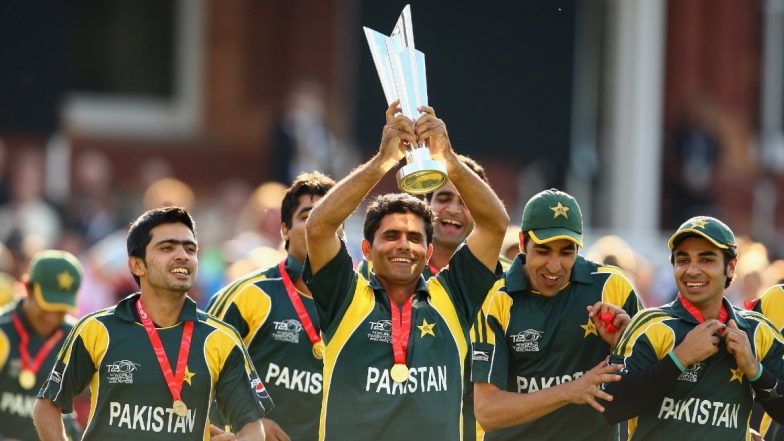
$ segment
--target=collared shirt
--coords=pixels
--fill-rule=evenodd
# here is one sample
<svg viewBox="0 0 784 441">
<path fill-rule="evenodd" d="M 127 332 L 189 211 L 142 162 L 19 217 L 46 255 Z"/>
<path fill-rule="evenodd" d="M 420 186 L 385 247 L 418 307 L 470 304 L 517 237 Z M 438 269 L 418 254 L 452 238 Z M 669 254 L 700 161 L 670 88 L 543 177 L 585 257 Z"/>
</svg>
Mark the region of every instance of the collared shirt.
<svg viewBox="0 0 784 441">
<path fill-rule="evenodd" d="M 89 421 L 85 430 L 84 440 L 180 440 L 209 439 L 209 411 L 212 400 L 217 399 L 218 405 L 235 428 L 263 417 L 273 406 L 270 397 L 256 373 L 242 341 L 235 329 L 197 309 L 194 301 L 187 297 L 176 325 L 156 329 L 173 371 L 176 367 L 185 320 L 194 322 L 191 346 L 182 387 L 182 400 L 188 407 L 187 415 L 179 418 L 172 410 L 173 398 L 144 327 L 137 316 L 135 305 L 140 295 L 136 293 L 122 300 L 114 307 L 90 314 L 80 320 L 70 334 L 58 356 L 56 364 L 38 396 L 49 399 L 66 411 L 71 411 L 73 397 L 89 385 L 92 395 Z"/>
<path fill-rule="evenodd" d="M 661 440 L 682 439 L 686 435 L 691 439 L 746 440 L 749 418 L 753 401 L 752 388 L 722 341 L 718 353 L 700 362 L 689 365 L 676 381 L 676 387 L 665 395 L 653 408 L 630 421 L 630 440 Z M 660 360 L 681 343 L 687 334 L 699 324 L 698 320 L 677 300 L 658 308 L 647 309 L 638 314 L 626 328 L 609 362 L 626 365 L 622 374 L 642 371 Z M 784 374 L 784 336 L 763 316 L 757 312 L 739 310 L 723 298 L 723 303 L 729 315 L 727 320 L 734 320 L 739 328 L 747 333 L 753 352 L 764 367 L 780 379 Z"/>
<path fill-rule="evenodd" d="M 65 340 L 66 336 L 74 326 L 75 319 L 68 314 L 58 329 L 63 330 L 63 336 L 46 357 L 37 373 L 34 387 L 28 390 L 21 387 L 19 380 L 21 369 L 21 357 L 19 349 L 20 337 L 13 323 L 12 316 L 16 314 L 22 326 L 29 334 L 28 350 L 31 362 L 47 340 L 34 331 L 22 309 L 22 301 L 18 301 L 15 305 L 4 310 L 0 317 L 0 439 L 7 438 L 23 440 L 38 440 L 38 435 L 33 425 L 32 414 L 37 394 L 54 364 L 59 350 Z M 78 435 L 72 414 L 65 417 L 66 428 L 71 436 Z"/>
<path fill-rule="evenodd" d="M 312 344 L 285 289 L 277 264 L 251 273 L 231 283 L 213 296 L 207 311 L 236 328 L 246 344 L 257 371 L 276 403 L 275 410 L 268 415 L 295 441 L 315 441 L 318 436 L 318 422 L 321 403 L 323 361 L 314 357 Z M 317 333 L 320 328 L 313 298 L 303 293 L 297 292 Z M 293 281 L 299 278 L 303 267 L 289 254 L 284 267 Z"/>
<path fill-rule="evenodd" d="M 390 378 L 390 369 L 394 364 L 391 330 L 391 317 L 389 297 L 373 273 L 368 280 L 353 271 L 351 258 L 342 243 L 339 253 L 315 275 L 311 275 L 307 264 L 303 277 L 314 296 L 327 348 L 324 363 L 324 398 L 320 420 L 320 440 L 398 440 L 402 438 L 457 441 L 461 439 L 461 408 L 463 384 L 463 361 L 467 351 L 467 332 L 478 307 L 496 280 L 496 276 L 475 257 L 467 246 L 460 247 L 453 256 L 448 267 L 426 281 L 420 278 L 412 300 L 411 332 L 408 340 L 407 365 L 410 369 L 408 380 L 398 384 Z"/>
<path fill-rule="evenodd" d="M 599 335 L 596 327 L 589 317 L 586 307 L 601 301 L 621 307 L 632 317 L 641 307 L 630 282 L 618 268 L 601 265 L 578 256 L 572 269 L 569 284 L 553 296 L 546 296 L 531 290 L 524 271 L 525 255 L 519 254 L 505 274 L 505 285 L 487 299 L 471 332 L 473 344 L 472 363 L 472 381 L 490 383 L 502 390 L 520 393 L 532 393 L 576 379 L 594 367 L 610 353 L 611 348 Z M 570 404 L 534 421 L 502 430 L 478 434 L 477 439 L 498 440 L 536 439 L 541 440 L 589 440 L 606 439 L 615 432 L 590 406 Z"/>
</svg>

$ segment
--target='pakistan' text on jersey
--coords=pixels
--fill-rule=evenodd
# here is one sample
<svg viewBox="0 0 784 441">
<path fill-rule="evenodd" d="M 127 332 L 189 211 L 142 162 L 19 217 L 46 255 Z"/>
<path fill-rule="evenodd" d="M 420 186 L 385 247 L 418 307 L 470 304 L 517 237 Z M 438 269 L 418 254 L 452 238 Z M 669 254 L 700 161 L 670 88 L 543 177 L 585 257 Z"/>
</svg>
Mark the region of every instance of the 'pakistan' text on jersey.
<svg viewBox="0 0 784 441">
<path fill-rule="evenodd" d="M 342 243 L 340 252 L 313 277 L 306 266 L 304 277 L 314 296 L 327 346 L 324 368 L 324 397 L 320 420 L 320 440 L 377 440 L 424 439 L 430 441 L 460 441 L 462 428 L 461 408 L 463 387 L 463 362 L 467 349 L 467 332 L 472 318 L 485 296 L 496 280 L 496 276 L 479 261 L 465 244 L 454 254 L 448 267 L 426 282 L 422 277 L 412 300 L 411 329 L 407 352 L 408 380 L 397 384 L 389 375 L 394 362 L 391 331 L 391 316 L 389 298 L 376 277 L 372 274 L 369 281 L 353 272 L 351 259 Z"/>
<path fill-rule="evenodd" d="M 74 318 L 68 315 L 59 327 L 63 332 L 63 337 L 44 359 L 36 376 L 35 386 L 29 390 L 22 388 L 19 382 L 19 376 L 21 369 L 21 357 L 19 349 L 20 339 L 12 320 L 13 313 L 17 315 L 21 324 L 27 331 L 29 336 L 28 349 L 31 362 L 38 354 L 46 339 L 39 336 L 30 325 L 22 308 L 22 302 L 18 301 L 16 305 L 4 310 L 0 317 L 0 439 L 38 440 L 38 436 L 33 424 L 32 415 L 37 393 L 45 381 L 55 362 L 58 350 L 74 325 Z M 77 435 L 73 418 L 69 414 L 65 421 L 69 435 Z"/>
<path fill-rule="evenodd" d="M 719 352 L 703 361 L 687 366 L 676 382 L 676 388 L 669 392 L 652 408 L 629 422 L 630 440 L 663 440 L 682 439 L 687 434 L 689 439 L 746 440 L 753 398 L 753 393 L 750 383 L 737 366 L 734 358 L 727 350 L 723 340 L 719 344 Z M 680 299 L 659 308 L 646 309 L 637 315 L 626 328 L 609 362 L 626 365 L 623 373 L 641 371 L 653 365 L 682 342 L 688 332 L 697 326 L 698 322 L 683 306 Z M 729 314 L 728 320 L 735 320 L 739 328 L 747 333 L 753 352 L 764 367 L 780 379 L 784 374 L 784 337 L 771 323 L 759 313 L 736 309 L 724 298 L 723 303 Z"/>
<path fill-rule="evenodd" d="M 71 411 L 73 397 L 89 385 L 92 393 L 90 415 L 83 440 L 209 440 L 209 406 L 215 398 L 223 413 L 236 428 L 259 419 L 272 408 L 272 401 L 255 371 L 239 336 L 233 328 L 197 309 L 194 301 L 187 297 L 177 325 L 157 329 L 170 365 L 176 367 L 185 320 L 194 321 L 191 346 L 182 387 L 182 399 L 188 408 L 186 416 L 178 417 L 172 410 L 172 397 L 151 343 L 135 311 L 135 303 L 140 297 L 138 293 L 121 300 L 115 307 L 90 314 L 80 320 L 67 339 L 58 357 L 56 365 L 38 396 L 49 399 L 66 411 Z"/>
<path fill-rule="evenodd" d="M 578 256 L 572 270 L 569 284 L 553 296 L 545 296 L 531 290 L 524 272 L 524 254 L 519 254 L 505 275 L 505 285 L 485 302 L 471 333 L 473 343 L 472 364 L 472 381 L 491 383 L 502 390 L 520 393 L 532 393 L 576 379 L 594 367 L 610 353 L 611 347 L 599 336 L 596 326 L 589 318 L 586 307 L 600 301 L 621 307 L 632 317 L 641 307 L 630 282 L 620 270 L 614 267 L 602 266 Z M 495 440 L 535 439 L 540 440 L 604 440 L 616 434 L 616 427 L 608 425 L 591 406 L 569 404 L 535 421 L 501 430 L 478 434 L 476 439 Z"/>
<path fill-rule="evenodd" d="M 255 272 L 234 282 L 216 294 L 211 301 L 209 312 L 237 329 L 246 344 L 257 371 L 276 403 L 274 411 L 267 416 L 279 424 L 291 439 L 298 441 L 316 440 L 318 436 L 318 422 L 321 403 L 323 361 L 315 358 L 312 350 L 313 346 L 301 323 L 283 284 L 279 269 L 276 265 Z M 298 293 L 317 332 L 320 328 L 312 297 Z M 285 269 L 293 281 L 300 277 L 302 267 L 293 257 L 288 256 Z"/>
</svg>

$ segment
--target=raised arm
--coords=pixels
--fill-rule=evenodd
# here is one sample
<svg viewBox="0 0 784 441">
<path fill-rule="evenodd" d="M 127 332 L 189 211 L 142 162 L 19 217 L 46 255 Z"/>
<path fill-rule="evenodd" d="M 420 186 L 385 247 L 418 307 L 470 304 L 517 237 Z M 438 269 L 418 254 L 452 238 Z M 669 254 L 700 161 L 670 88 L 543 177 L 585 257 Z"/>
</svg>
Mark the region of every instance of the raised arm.
<svg viewBox="0 0 784 441">
<path fill-rule="evenodd" d="M 388 107 L 386 114 L 386 120 L 378 153 L 365 163 L 358 167 L 336 184 L 334 188 L 321 199 L 311 212 L 306 223 L 306 229 L 308 256 L 311 272 L 315 274 L 339 252 L 340 242 L 337 233 L 340 227 L 377 183 L 403 158 L 407 143 L 414 145 L 416 140 L 412 121 L 399 113 L 399 104 L 396 100 Z"/>
<path fill-rule="evenodd" d="M 432 157 L 445 162 L 449 179 L 455 186 L 475 221 L 475 226 L 466 241 L 472 253 L 491 271 L 495 270 L 501 246 L 509 221 L 509 217 L 502 203 L 490 186 L 459 160 L 452 148 L 446 129 L 445 123 L 436 117 L 433 108 L 425 106 L 418 109 L 424 113 L 418 120 L 416 124 L 416 135 L 421 145 L 427 138 Z"/>
</svg>

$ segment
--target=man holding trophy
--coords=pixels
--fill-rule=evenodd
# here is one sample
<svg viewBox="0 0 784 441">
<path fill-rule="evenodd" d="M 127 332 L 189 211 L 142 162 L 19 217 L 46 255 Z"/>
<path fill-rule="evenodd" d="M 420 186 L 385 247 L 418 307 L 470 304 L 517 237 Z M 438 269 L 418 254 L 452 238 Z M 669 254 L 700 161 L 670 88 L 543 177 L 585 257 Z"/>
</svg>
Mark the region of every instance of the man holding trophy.
<svg viewBox="0 0 784 441">
<path fill-rule="evenodd" d="M 491 188 L 459 160 L 452 148 L 445 125 L 425 102 L 408 100 L 410 96 L 424 97 L 424 70 L 395 73 L 397 79 L 408 77 L 409 83 L 394 83 L 397 96 L 388 107 L 380 148 L 376 155 L 337 184 L 312 211 L 306 224 L 308 255 L 303 276 L 314 297 L 326 345 L 324 361 L 324 391 L 319 440 L 397 440 L 401 438 L 459 441 L 463 434 L 461 406 L 463 385 L 463 362 L 469 347 L 465 336 L 484 297 L 496 281 L 495 270 L 501 244 L 509 220 L 504 207 Z M 406 156 L 408 163 L 398 175 L 399 186 L 415 193 L 430 192 L 450 179 L 475 217 L 476 226 L 444 270 L 426 282 L 421 274 L 432 251 L 432 213 L 424 201 L 406 194 L 388 194 L 377 197 L 368 208 L 364 224 L 363 255 L 373 264 L 374 272 L 367 280 L 354 272 L 351 259 L 337 231 L 375 185 Z M 413 47 L 406 47 L 390 62 L 402 68 L 402 57 L 410 58 Z M 419 86 L 418 93 L 407 93 Z M 422 81 L 412 81 L 416 74 Z"/>
</svg>

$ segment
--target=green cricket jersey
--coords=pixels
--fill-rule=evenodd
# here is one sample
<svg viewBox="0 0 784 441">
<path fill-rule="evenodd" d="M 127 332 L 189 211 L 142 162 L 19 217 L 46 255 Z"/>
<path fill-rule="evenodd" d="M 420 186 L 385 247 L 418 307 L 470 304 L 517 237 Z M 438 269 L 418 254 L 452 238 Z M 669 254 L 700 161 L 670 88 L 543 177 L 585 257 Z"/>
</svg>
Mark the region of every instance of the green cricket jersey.
<svg viewBox="0 0 784 441">
<path fill-rule="evenodd" d="M 89 419 L 83 440 L 209 440 L 209 413 L 211 402 L 216 399 L 223 415 L 227 416 L 234 427 L 240 427 L 261 417 L 272 408 L 272 401 L 255 371 L 241 339 L 234 328 L 197 309 L 194 301 L 187 297 L 177 325 L 157 329 L 172 370 L 176 369 L 184 321 L 194 321 L 193 335 L 182 388 L 182 399 L 188 408 L 186 416 L 178 417 L 172 410 L 173 399 L 147 334 L 137 315 L 135 305 L 140 295 L 136 293 L 122 300 L 114 307 L 87 315 L 79 321 L 68 337 L 58 356 L 56 364 L 38 396 L 49 399 L 66 412 L 71 412 L 73 397 L 89 385 L 92 393 Z"/>
<path fill-rule="evenodd" d="M 33 424 L 32 413 L 38 392 L 55 363 L 59 349 L 75 323 L 75 319 L 69 314 L 59 328 L 63 333 L 61 338 L 45 358 L 37 374 L 34 387 L 26 390 L 20 385 L 19 376 L 21 368 L 20 337 L 13 323 L 12 317 L 15 313 L 22 326 L 28 333 L 28 351 L 31 363 L 47 340 L 34 332 L 22 309 L 22 302 L 18 301 L 15 305 L 8 307 L 0 316 L 0 439 L 38 440 L 38 436 Z M 69 436 L 78 436 L 72 414 L 65 417 L 65 423 Z"/>
<path fill-rule="evenodd" d="M 763 293 L 755 304 L 752 310 L 760 313 L 770 320 L 779 331 L 784 331 L 784 284 L 778 284 L 769 288 Z M 764 435 L 767 440 L 774 441 L 784 440 L 784 430 L 781 425 L 771 419 L 769 415 L 765 414 L 762 419 L 759 432 Z"/>
<path fill-rule="evenodd" d="M 700 362 L 690 365 L 678 378 L 675 389 L 669 392 L 652 408 L 629 422 L 630 440 L 657 440 L 690 439 L 746 440 L 753 397 L 752 388 L 722 341 L 718 353 Z M 644 370 L 663 358 L 683 341 L 687 333 L 700 324 L 682 304 L 679 298 L 671 303 L 658 308 L 647 309 L 638 314 L 626 328 L 611 358 L 610 363 L 621 363 L 625 365 L 624 373 Z M 784 336 L 760 313 L 736 309 L 725 298 L 723 302 L 730 318 L 747 333 L 754 353 L 763 366 L 778 378 L 784 377 Z"/>
<path fill-rule="evenodd" d="M 239 332 L 247 346 L 256 369 L 271 395 L 275 397 L 276 405 L 274 411 L 267 416 L 279 424 L 293 441 L 316 440 L 318 436 L 318 422 L 321 404 L 323 361 L 314 357 L 312 344 L 302 325 L 283 284 L 279 269 L 277 265 L 250 274 L 232 283 L 217 293 L 213 298 L 208 312 L 235 327 Z M 313 299 L 302 293 L 298 293 L 317 332 L 319 323 Z M 286 262 L 286 270 L 293 281 L 299 278 L 303 267 L 290 255 Z"/>
<path fill-rule="evenodd" d="M 619 269 L 594 263 L 578 256 L 572 270 L 569 284 L 553 296 L 548 297 L 531 290 L 523 269 L 525 255 L 519 254 L 505 274 L 505 285 L 485 301 L 471 334 L 473 344 L 472 363 L 472 379 L 474 383 L 481 382 L 492 383 L 502 390 L 520 393 L 531 393 L 576 379 L 594 367 L 610 353 L 611 348 L 599 335 L 593 322 L 589 319 L 586 307 L 601 301 L 621 307 L 632 317 L 641 307 L 630 281 Z M 618 434 L 616 426 L 610 426 L 591 406 L 570 404 L 534 421 L 502 430 L 477 434 L 477 439 L 492 440 L 605 440 Z"/>
<path fill-rule="evenodd" d="M 351 258 L 342 243 L 340 252 L 314 276 L 306 266 L 304 277 L 314 296 L 327 347 L 324 363 L 324 394 L 320 419 L 320 440 L 386 440 L 415 439 L 460 441 L 462 434 L 463 361 L 467 351 L 467 332 L 474 315 L 496 280 L 496 276 L 479 261 L 464 244 L 452 257 L 449 266 L 427 282 L 422 277 L 412 300 L 411 331 L 408 342 L 407 365 L 410 369 L 407 381 L 398 384 L 390 378 L 390 369 L 394 364 L 391 330 L 390 299 L 373 273 L 368 280 L 353 271 Z"/>
</svg>

